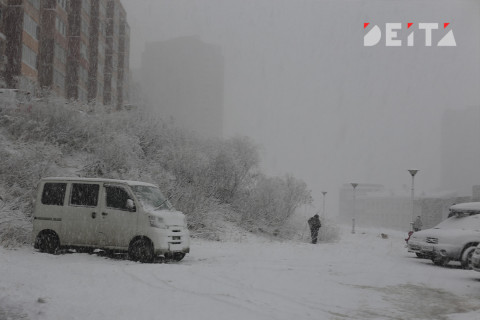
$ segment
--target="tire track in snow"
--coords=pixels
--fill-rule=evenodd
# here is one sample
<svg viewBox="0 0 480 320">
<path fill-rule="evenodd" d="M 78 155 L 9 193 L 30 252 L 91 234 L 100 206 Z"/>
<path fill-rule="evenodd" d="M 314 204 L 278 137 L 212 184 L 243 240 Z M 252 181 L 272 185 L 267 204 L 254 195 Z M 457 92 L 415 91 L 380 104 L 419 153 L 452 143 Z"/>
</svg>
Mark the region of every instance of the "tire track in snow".
<svg viewBox="0 0 480 320">
<path fill-rule="evenodd" d="M 471 299 L 459 296 L 441 289 L 428 287 L 424 285 L 406 284 L 383 287 L 378 287 L 355 285 L 350 285 L 355 288 L 364 289 L 378 292 L 382 294 L 382 299 L 390 303 L 395 309 L 384 310 L 367 306 L 364 309 L 357 312 L 358 316 L 364 319 L 372 318 L 393 319 L 430 319 L 447 320 L 449 315 L 453 314 L 466 313 L 480 310 L 480 302 L 476 299 Z"/>
<path fill-rule="evenodd" d="M 245 310 L 257 315 L 261 315 L 267 318 L 271 318 L 271 312 L 255 309 L 254 309 L 242 303 L 238 303 L 238 298 L 227 293 L 215 293 L 201 292 L 189 289 L 181 288 L 173 285 L 171 280 L 165 280 L 158 277 L 153 273 L 145 274 L 149 279 L 154 278 L 164 285 L 157 285 L 153 284 L 151 280 L 146 280 L 126 270 L 127 267 L 125 267 L 121 270 L 132 279 L 136 281 L 140 282 L 154 289 L 161 289 L 159 290 L 171 289 L 197 297 L 206 298 L 238 308 Z M 251 304 L 256 304 L 255 301 L 249 300 L 240 300 Z"/>
</svg>

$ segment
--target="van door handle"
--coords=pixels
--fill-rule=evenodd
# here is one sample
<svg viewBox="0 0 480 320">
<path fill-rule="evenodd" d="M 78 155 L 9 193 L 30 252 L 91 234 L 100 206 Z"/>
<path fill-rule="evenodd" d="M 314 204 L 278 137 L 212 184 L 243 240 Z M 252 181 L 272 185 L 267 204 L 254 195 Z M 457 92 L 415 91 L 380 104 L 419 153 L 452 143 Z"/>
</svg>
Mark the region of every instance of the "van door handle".
<svg viewBox="0 0 480 320">
<path fill-rule="evenodd" d="M 102 211 L 102 216 L 107 216 L 108 214 L 109 213 L 103 212 Z"/>
<path fill-rule="evenodd" d="M 96 212 L 92 212 L 91 216 L 94 220 L 96 217 Z"/>
</svg>

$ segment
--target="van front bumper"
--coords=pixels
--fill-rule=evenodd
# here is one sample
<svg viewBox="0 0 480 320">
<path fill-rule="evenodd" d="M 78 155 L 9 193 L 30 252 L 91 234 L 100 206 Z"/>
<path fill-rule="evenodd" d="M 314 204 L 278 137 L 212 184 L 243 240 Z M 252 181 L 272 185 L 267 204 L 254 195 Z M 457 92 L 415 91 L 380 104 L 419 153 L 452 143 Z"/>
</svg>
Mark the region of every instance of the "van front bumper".
<svg viewBox="0 0 480 320">
<path fill-rule="evenodd" d="M 168 253 L 190 253 L 190 235 L 188 229 L 184 227 L 177 227 L 173 226 L 165 229 L 156 229 L 156 236 L 152 239 L 154 243 L 154 249 L 155 255 L 164 255 Z"/>
</svg>

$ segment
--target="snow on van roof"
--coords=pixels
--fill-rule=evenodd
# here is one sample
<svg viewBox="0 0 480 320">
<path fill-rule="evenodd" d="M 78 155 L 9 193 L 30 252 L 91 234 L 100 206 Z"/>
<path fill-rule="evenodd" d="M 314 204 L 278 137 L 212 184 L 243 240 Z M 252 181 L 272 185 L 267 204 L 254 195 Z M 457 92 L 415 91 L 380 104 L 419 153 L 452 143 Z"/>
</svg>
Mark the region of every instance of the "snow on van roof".
<svg viewBox="0 0 480 320">
<path fill-rule="evenodd" d="M 138 181 L 124 180 L 114 179 L 92 178 L 70 177 L 47 177 L 42 179 L 42 181 L 68 181 L 89 182 L 100 182 L 115 183 L 131 185 L 135 185 L 150 186 L 157 187 L 156 185 L 149 183 Z"/>
<path fill-rule="evenodd" d="M 453 204 L 450 208 L 451 211 L 480 211 L 480 202 L 469 202 L 465 203 L 462 203 L 454 205 Z"/>
</svg>

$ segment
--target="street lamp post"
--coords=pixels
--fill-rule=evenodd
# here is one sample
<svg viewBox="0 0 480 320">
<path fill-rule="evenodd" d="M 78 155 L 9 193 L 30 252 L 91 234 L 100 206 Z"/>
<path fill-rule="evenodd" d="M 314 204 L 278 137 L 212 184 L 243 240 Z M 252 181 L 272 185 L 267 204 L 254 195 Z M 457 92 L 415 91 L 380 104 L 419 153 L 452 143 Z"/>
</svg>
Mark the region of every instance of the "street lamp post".
<svg viewBox="0 0 480 320">
<path fill-rule="evenodd" d="M 320 192 L 323 194 L 323 216 L 324 220 L 326 218 L 325 205 L 325 199 L 327 192 L 325 191 Z"/>
<path fill-rule="evenodd" d="M 355 205 L 356 193 L 355 195 L 356 188 L 358 185 L 358 183 L 351 183 L 351 184 L 353 188 L 353 210 L 352 227 L 352 234 L 355 234 Z"/>
<path fill-rule="evenodd" d="M 414 178 L 416 174 L 419 170 L 413 169 L 409 169 L 411 170 L 408 170 L 412 178 L 411 195 L 411 208 L 412 210 L 411 215 L 412 213 L 411 220 L 411 229 L 413 232 L 414 214 Z"/>
</svg>

